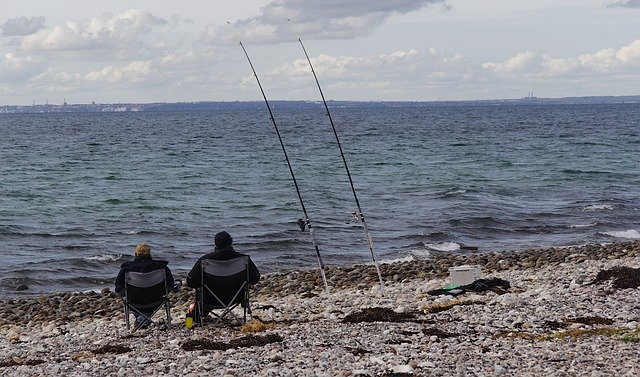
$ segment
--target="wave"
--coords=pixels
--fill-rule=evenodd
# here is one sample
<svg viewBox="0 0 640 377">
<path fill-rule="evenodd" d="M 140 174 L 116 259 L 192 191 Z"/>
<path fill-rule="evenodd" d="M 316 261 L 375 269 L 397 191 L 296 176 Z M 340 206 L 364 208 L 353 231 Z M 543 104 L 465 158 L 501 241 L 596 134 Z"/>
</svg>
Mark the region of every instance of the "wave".
<svg viewBox="0 0 640 377">
<path fill-rule="evenodd" d="M 103 201 L 104 203 L 116 205 L 124 204 L 127 202 L 124 200 L 114 198 L 110 199 L 107 199 Z"/>
<path fill-rule="evenodd" d="M 596 221 L 591 222 L 593 223 L 585 224 L 579 224 L 569 225 L 568 228 L 572 228 L 577 229 L 594 227 L 599 223 Z"/>
<path fill-rule="evenodd" d="M 122 259 L 124 255 L 120 254 L 105 254 L 101 255 L 97 255 L 86 257 L 82 258 L 90 261 L 117 261 Z"/>
<path fill-rule="evenodd" d="M 610 204 L 595 204 L 584 207 L 583 211 L 610 211 L 614 210 L 614 206 Z"/>
<path fill-rule="evenodd" d="M 599 234 L 611 237 L 619 238 L 634 239 L 640 239 L 640 233 L 639 231 L 634 229 L 629 229 L 631 230 L 621 231 L 616 231 L 600 232 Z"/>
<path fill-rule="evenodd" d="M 125 231 L 119 232 L 117 233 L 128 235 L 138 235 L 143 236 L 156 235 L 160 235 L 164 234 L 164 233 L 156 231 L 144 230 L 128 230 L 130 231 Z"/>
<path fill-rule="evenodd" d="M 457 196 L 467 193 L 467 190 L 458 188 L 453 188 L 440 195 L 444 198 Z"/>
<path fill-rule="evenodd" d="M 442 251 L 447 252 L 460 250 L 461 247 L 460 244 L 453 242 L 443 242 L 439 243 L 423 243 L 426 248 L 438 251 Z"/>
</svg>

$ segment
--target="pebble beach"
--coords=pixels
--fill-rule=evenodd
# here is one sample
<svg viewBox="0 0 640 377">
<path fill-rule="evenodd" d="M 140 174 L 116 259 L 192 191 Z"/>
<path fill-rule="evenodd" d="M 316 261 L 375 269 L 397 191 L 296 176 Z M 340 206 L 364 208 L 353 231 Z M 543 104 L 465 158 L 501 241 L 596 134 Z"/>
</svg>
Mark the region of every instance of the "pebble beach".
<svg viewBox="0 0 640 377">
<path fill-rule="evenodd" d="M 441 256 L 381 265 L 385 289 L 380 288 L 375 268 L 370 265 L 328 268 L 326 273 L 330 289 L 326 294 L 318 270 L 284 272 L 265 275 L 252 291 L 253 318 L 244 326 L 226 324 L 219 326 L 208 323 L 188 331 L 184 326 L 185 311 L 193 299 L 193 290 L 186 289 L 171 295 L 172 323 L 160 323 L 131 334 L 126 330 L 121 299 L 108 286 L 99 292 L 61 293 L 41 296 L 7 299 L 0 302 L 0 376 L 105 376 L 109 375 L 184 376 L 488 376 L 637 376 L 640 369 L 640 240 L 626 243 L 492 253 Z M 462 265 L 480 265 L 482 277 L 508 280 L 510 288 L 450 295 L 432 295 L 428 292 L 450 285 L 449 267 Z"/>
</svg>

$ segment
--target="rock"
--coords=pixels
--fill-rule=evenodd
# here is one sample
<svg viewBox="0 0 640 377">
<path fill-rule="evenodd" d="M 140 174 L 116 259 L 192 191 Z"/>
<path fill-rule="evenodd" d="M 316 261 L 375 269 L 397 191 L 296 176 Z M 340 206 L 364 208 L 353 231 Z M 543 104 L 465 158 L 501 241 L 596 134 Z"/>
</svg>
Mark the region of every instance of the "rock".
<svg viewBox="0 0 640 377">
<path fill-rule="evenodd" d="M 392 370 L 394 373 L 403 374 L 413 374 L 414 370 L 414 368 L 410 365 L 397 365 L 392 368 Z"/>
<path fill-rule="evenodd" d="M 16 291 L 24 291 L 29 289 L 29 287 L 28 286 L 24 284 L 21 284 L 16 287 Z"/>
</svg>

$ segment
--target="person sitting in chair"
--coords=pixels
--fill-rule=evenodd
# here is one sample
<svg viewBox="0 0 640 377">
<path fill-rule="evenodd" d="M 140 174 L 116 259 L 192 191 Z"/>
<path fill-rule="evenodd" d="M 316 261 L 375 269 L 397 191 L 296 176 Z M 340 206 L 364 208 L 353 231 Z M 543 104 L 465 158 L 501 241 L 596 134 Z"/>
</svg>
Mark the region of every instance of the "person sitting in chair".
<svg viewBox="0 0 640 377">
<path fill-rule="evenodd" d="M 254 285 L 260 280 L 260 273 L 250 257 L 244 254 L 238 252 L 232 247 L 233 240 L 229 233 L 225 231 L 223 231 L 216 234 L 214 239 L 215 245 L 215 250 L 199 258 L 187 276 L 187 286 L 197 289 L 201 287 L 201 262 L 203 259 L 207 259 L 223 261 L 234 259 L 240 257 L 247 256 L 249 264 L 249 284 Z M 197 323 L 199 316 L 195 309 L 198 305 L 192 305 L 190 309 Z M 205 318 L 209 312 L 205 310 L 203 314 Z"/>
<path fill-rule="evenodd" d="M 180 279 L 174 283 L 174 279 L 170 269 L 167 267 L 168 261 L 151 259 L 151 249 L 149 245 L 145 243 L 141 243 L 136 246 L 134 260 L 123 263 L 117 276 L 115 282 L 115 291 L 123 297 L 125 294 L 125 274 L 128 272 L 138 272 L 145 273 L 154 271 L 160 269 L 165 269 L 166 282 L 167 286 L 175 292 L 179 290 L 181 283 Z M 148 326 L 148 323 L 138 324 L 139 318 L 138 320 L 139 314 L 134 311 L 134 315 L 136 318 L 137 327 L 143 327 Z M 143 313 L 146 315 L 150 315 L 152 311 L 149 313 Z"/>
</svg>

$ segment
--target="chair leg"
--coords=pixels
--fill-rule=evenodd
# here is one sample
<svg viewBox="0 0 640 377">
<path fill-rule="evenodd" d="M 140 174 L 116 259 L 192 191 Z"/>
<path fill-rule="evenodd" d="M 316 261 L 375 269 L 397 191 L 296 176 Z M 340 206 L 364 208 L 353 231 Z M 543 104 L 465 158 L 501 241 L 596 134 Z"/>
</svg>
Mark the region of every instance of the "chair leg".
<svg viewBox="0 0 640 377">
<path fill-rule="evenodd" d="M 171 325 L 171 320 L 172 320 L 170 312 L 170 305 L 168 300 L 166 301 L 165 302 L 165 306 L 167 322 L 167 326 L 170 327 Z"/>
<path fill-rule="evenodd" d="M 129 309 L 127 305 L 125 305 L 125 321 L 127 330 L 130 331 L 130 316 Z"/>
</svg>

